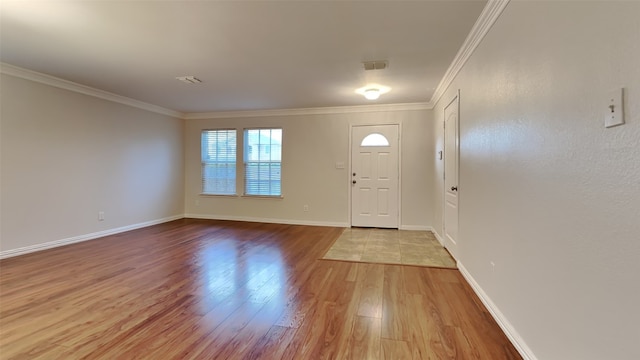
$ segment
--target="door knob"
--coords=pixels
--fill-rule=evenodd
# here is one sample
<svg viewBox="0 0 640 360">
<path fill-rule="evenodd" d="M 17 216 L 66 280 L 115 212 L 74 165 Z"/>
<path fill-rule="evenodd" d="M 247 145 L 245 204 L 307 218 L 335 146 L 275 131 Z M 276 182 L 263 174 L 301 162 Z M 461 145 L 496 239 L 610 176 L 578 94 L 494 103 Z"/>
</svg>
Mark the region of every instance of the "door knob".
<svg viewBox="0 0 640 360">
<path fill-rule="evenodd" d="M 353 179 L 352 184 L 356 184 L 356 180 L 354 180 Z"/>
<path fill-rule="evenodd" d="M 356 173 L 354 171 L 353 176 L 356 176 Z"/>
<path fill-rule="evenodd" d="M 452 185 L 451 190 L 452 191 L 457 191 L 457 187 L 453 187 Z"/>
</svg>

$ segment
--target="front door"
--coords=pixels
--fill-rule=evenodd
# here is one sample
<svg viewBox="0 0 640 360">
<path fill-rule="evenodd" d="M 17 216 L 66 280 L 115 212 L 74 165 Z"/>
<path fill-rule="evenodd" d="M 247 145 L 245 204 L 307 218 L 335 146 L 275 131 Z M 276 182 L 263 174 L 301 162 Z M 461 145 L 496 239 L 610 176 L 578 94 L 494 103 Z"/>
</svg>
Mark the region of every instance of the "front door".
<svg viewBox="0 0 640 360">
<path fill-rule="evenodd" d="M 398 187 L 399 181 L 399 125 L 380 125 L 378 126 L 354 126 L 352 130 L 352 143 L 351 202 L 352 214 L 351 218 L 352 226 L 363 227 L 392 228 L 398 228 L 399 206 L 399 191 Z"/>
<path fill-rule="evenodd" d="M 444 109 L 444 140 L 445 144 L 444 161 L 444 182 L 445 186 L 444 193 L 444 244 L 453 257 L 457 259 L 458 253 L 458 156 L 459 142 L 458 131 L 459 122 L 458 118 L 459 98 L 457 95 L 452 102 Z"/>
</svg>

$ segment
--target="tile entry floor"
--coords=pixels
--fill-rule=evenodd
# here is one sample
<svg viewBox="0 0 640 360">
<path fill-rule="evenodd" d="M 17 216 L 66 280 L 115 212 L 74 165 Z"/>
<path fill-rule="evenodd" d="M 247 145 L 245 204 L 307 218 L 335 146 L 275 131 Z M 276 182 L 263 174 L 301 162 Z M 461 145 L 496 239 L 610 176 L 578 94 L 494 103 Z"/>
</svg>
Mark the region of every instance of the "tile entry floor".
<svg viewBox="0 0 640 360">
<path fill-rule="evenodd" d="M 389 229 L 361 228 L 347 228 L 335 242 L 322 259 L 374 263 L 395 264 L 449 268 L 456 268 L 455 260 L 451 256 L 438 241 L 432 233 L 427 231 L 412 231 Z"/>
</svg>

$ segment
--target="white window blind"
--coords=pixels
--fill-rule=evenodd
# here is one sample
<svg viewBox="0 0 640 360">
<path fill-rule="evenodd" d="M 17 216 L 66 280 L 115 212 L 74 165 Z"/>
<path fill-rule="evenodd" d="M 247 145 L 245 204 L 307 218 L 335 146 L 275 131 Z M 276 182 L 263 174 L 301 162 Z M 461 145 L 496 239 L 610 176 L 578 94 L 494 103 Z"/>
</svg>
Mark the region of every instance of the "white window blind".
<svg viewBox="0 0 640 360">
<path fill-rule="evenodd" d="M 236 194 L 236 148 L 237 144 L 236 139 L 236 129 L 232 130 L 206 130 L 202 131 L 201 146 L 202 174 L 202 194 L 225 195 L 232 195 Z"/>
<path fill-rule="evenodd" d="M 245 129 L 244 134 L 244 170 L 245 195 L 271 196 L 281 196 L 281 164 L 282 142 L 282 129 Z"/>
</svg>

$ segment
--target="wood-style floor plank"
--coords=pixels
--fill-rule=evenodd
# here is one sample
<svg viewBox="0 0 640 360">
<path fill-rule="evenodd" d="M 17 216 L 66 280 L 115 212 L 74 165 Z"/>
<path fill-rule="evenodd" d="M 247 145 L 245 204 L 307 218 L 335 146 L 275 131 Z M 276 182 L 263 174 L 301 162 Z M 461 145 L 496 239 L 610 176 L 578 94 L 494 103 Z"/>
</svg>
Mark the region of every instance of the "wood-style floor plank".
<svg viewBox="0 0 640 360">
<path fill-rule="evenodd" d="M 129 232 L 0 261 L 0 359 L 493 359 L 517 359 L 521 358 L 457 270 L 319 260 L 343 231 L 338 228 L 183 219 Z"/>
<path fill-rule="evenodd" d="M 382 318 L 383 301 L 384 267 L 374 264 L 359 264 L 357 267 L 359 271 L 357 279 L 358 283 L 361 288 L 361 295 L 358 307 L 358 315 L 377 318 Z"/>
<path fill-rule="evenodd" d="M 413 357 L 412 356 L 409 344 L 404 341 L 382 338 L 381 343 L 382 359 L 395 359 L 399 360 L 410 359 Z"/>
<path fill-rule="evenodd" d="M 379 318 L 362 316 L 356 316 L 353 329 L 349 335 L 348 347 L 342 358 L 353 359 L 381 359 L 381 319 Z"/>
</svg>

